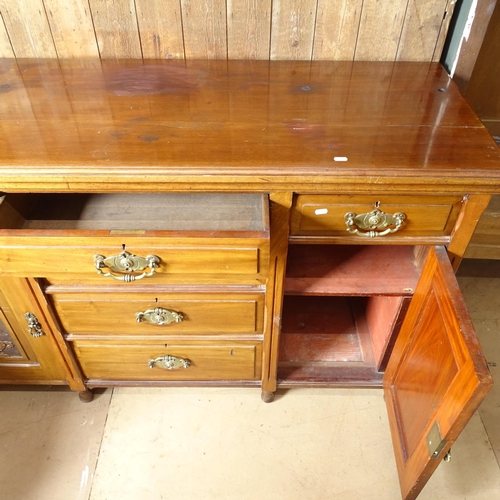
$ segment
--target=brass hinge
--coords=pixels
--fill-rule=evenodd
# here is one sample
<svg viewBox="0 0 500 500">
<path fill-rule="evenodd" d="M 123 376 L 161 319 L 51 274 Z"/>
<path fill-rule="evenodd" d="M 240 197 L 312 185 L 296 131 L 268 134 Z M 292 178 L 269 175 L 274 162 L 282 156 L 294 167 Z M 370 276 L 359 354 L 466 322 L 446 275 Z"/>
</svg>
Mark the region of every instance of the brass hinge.
<svg viewBox="0 0 500 500">
<path fill-rule="evenodd" d="M 439 456 L 441 452 L 446 445 L 447 441 L 443 439 L 440 430 L 439 425 L 437 419 L 433 425 L 428 434 L 426 438 L 430 458 L 435 459 Z"/>
</svg>

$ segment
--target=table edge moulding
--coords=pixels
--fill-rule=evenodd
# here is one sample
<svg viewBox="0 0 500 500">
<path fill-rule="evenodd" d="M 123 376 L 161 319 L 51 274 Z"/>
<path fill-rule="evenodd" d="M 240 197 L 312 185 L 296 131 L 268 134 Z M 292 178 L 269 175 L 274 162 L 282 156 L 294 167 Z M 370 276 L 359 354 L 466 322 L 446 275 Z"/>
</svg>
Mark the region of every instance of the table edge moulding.
<svg viewBox="0 0 500 500">
<path fill-rule="evenodd" d="M 0 70 L 0 384 L 66 384 L 90 402 L 93 388 L 112 386 L 260 386 L 263 401 L 270 402 L 279 387 L 383 387 L 403 498 L 415 499 L 491 387 L 492 380 L 454 276 L 481 215 L 493 194 L 500 194 L 500 150 L 440 64 L 408 62 L 96 60 L 1 59 Z"/>
</svg>

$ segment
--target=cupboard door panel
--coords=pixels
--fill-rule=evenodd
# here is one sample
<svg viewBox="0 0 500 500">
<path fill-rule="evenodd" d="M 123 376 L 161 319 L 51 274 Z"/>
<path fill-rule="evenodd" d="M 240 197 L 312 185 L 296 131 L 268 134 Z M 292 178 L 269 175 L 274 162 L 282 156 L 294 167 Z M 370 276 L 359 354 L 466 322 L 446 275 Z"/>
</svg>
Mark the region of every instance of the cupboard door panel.
<svg viewBox="0 0 500 500">
<path fill-rule="evenodd" d="M 429 252 L 416 290 L 384 376 L 384 389 L 402 494 L 405 500 L 414 499 L 424 486 L 491 387 L 492 379 L 445 250 L 440 247 L 432 247 Z"/>
<path fill-rule="evenodd" d="M 67 377 L 58 351 L 43 313 L 37 304 L 28 280 L 20 278 L 2 278 L 0 280 L 0 383 L 19 383 L 24 380 L 33 383 L 65 383 Z M 26 316 L 28 312 L 32 314 L 32 322 L 28 322 Z"/>
</svg>

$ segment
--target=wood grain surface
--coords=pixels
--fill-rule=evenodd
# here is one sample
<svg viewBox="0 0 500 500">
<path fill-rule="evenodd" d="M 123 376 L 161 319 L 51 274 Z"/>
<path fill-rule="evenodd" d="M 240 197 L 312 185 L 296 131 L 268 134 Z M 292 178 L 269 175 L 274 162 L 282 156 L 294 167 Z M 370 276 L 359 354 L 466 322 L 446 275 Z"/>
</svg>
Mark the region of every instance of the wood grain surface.
<svg viewBox="0 0 500 500">
<path fill-rule="evenodd" d="M 436 42 L 439 38 L 443 23 L 444 13 L 451 17 L 452 12 L 447 12 L 448 6 L 448 0 L 413 0 L 408 3 L 407 9 L 402 29 L 397 51 L 396 59 L 406 61 L 434 60 L 436 48 Z"/>
<path fill-rule="evenodd" d="M 392 2 L 380 2 L 376 0 L 364 0 L 360 22 L 355 54 L 354 59 L 360 61 L 374 60 L 391 61 L 396 59 L 398 48 L 408 2 L 405 0 L 395 0 Z M 378 43 L 373 43 L 376 38 Z"/>
<path fill-rule="evenodd" d="M 89 0 L 92 12 L 92 16 L 100 55 L 104 58 L 142 58 L 142 51 L 137 24 L 137 20 L 134 0 Z"/>
<path fill-rule="evenodd" d="M 135 0 L 135 2 L 142 54 L 144 58 L 166 59 L 184 59 L 184 45 L 180 4 L 178 0 L 166 0 L 162 2 L 158 2 L 149 0 Z"/>
<path fill-rule="evenodd" d="M 356 49 L 360 18 L 363 4 L 363 0 L 318 0 L 316 19 L 316 25 L 314 37 L 313 56 L 313 60 L 353 60 Z"/>
<path fill-rule="evenodd" d="M 431 248 L 415 293 L 391 356 L 384 378 L 384 388 L 403 499 L 410 500 L 416 497 L 479 405 L 491 387 L 492 379 L 449 261 L 443 248 Z M 436 457 L 431 458 L 426 440 L 427 435 L 436 421 L 439 425 L 441 437 L 444 442 Z"/>
<path fill-rule="evenodd" d="M 18 349 L 20 357 L 1 357 L 0 376 L 0 383 L 31 383 L 64 384 L 68 375 L 66 371 L 67 367 L 62 359 L 57 344 L 47 323 L 45 315 L 37 303 L 28 280 L 21 278 L 7 278 L 1 277 L 0 282 L 1 289 L 0 296 L 0 318 Z M 43 332 L 41 336 L 36 338 L 29 334 L 25 315 L 28 311 L 35 315 Z"/>
<path fill-rule="evenodd" d="M 45 9 L 56 51 L 59 58 L 95 58 L 99 57 L 99 51 L 97 43 L 91 11 L 88 3 L 77 0 L 44 0 Z"/>
<path fill-rule="evenodd" d="M 57 57 L 57 53 L 52 36 L 48 20 L 45 11 L 43 0 L 2 0 L 0 6 L 0 10 L 5 27 L 9 35 L 10 42 L 15 56 L 23 58 L 30 57 L 38 58 Z"/>
<path fill-rule="evenodd" d="M 190 189 L 195 185 L 204 190 L 227 190 L 229 178 L 238 182 L 237 190 L 268 189 L 270 183 L 283 183 L 284 187 L 301 184 L 315 191 L 335 181 L 334 191 L 352 191 L 354 183 L 370 192 L 374 186 L 394 190 L 397 184 L 419 184 L 418 189 L 452 191 L 462 182 L 467 186 L 493 185 L 499 178 L 500 151 L 441 67 L 425 63 L 389 63 L 226 61 L 104 61 L 96 65 L 73 60 L 59 61 L 25 60 L 16 64 L 3 62 L 4 97 L 1 102 L 0 179 L 5 189 L 36 190 L 106 190 L 106 186 L 122 183 L 129 190 Z"/>
<path fill-rule="evenodd" d="M 372 246 L 358 245 L 332 245 L 303 244 L 299 245 L 291 245 L 289 249 L 285 282 L 285 294 L 294 295 L 370 295 L 374 294 L 393 295 L 411 295 L 418 280 L 419 270 L 415 264 L 413 248 L 409 245 L 391 246 L 381 244 Z"/>
<path fill-rule="evenodd" d="M 86 376 L 93 379 L 110 380 L 123 380 L 124 376 L 130 381 L 141 381 L 158 380 L 166 383 L 170 381 L 209 380 L 257 380 L 260 376 L 260 363 L 261 347 L 260 343 L 246 341 L 236 342 L 188 342 L 163 344 L 159 343 L 113 343 L 102 341 L 74 341 L 73 346 Z M 186 369 L 169 370 L 158 368 L 149 368 L 148 361 L 166 355 L 174 356 L 189 360 L 192 364 Z"/>
<path fill-rule="evenodd" d="M 271 2 L 264 0 L 52 0 L 1 0 L 0 9 L 16 57 L 98 57 L 107 58 L 140 57 L 149 58 L 288 59 L 354 60 L 355 54 L 358 60 L 399 60 L 403 59 L 424 61 L 439 60 L 454 2 L 423 0 L 412 2 L 408 0 L 364 0 L 275 0 Z"/>
<path fill-rule="evenodd" d="M 65 332 L 72 334 L 88 334 L 111 336 L 136 336 L 137 338 L 166 336 L 199 335 L 219 335 L 223 334 L 242 335 L 263 334 L 264 294 L 222 293 L 210 294 L 203 290 L 197 293 L 163 293 L 158 291 L 146 293 L 137 291 L 131 292 L 122 289 L 119 293 L 92 293 L 79 291 L 72 293 L 59 293 L 51 294 L 51 299 Z M 161 325 L 153 325 L 145 321 L 137 322 L 136 313 L 159 307 L 180 313 L 184 318 L 181 322 Z"/>
<path fill-rule="evenodd" d="M 265 0 L 227 0 L 227 35 L 228 59 L 270 59 L 270 54 L 271 10 L 272 2 Z"/>
<path fill-rule="evenodd" d="M 184 35 L 184 39 L 185 55 L 187 59 L 192 59 L 196 58 L 205 59 L 227 59 L 227 49 L 226 4 L 224 0 L 181 0 L 182 16 L 182 28 Z"/>
</svg>

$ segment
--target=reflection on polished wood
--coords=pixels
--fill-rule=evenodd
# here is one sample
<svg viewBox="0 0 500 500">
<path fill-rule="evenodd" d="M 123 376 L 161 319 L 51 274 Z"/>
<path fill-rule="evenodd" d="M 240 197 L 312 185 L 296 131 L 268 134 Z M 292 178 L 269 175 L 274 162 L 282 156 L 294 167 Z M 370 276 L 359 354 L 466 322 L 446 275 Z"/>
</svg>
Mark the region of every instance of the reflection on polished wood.
<svg viewBox="0 0 500 500">
<path fill-rule="evenodd" d="M 446 253 L 441 247 L 431 248 L 419 282 L 384 375 L 384 388 L 403 499 L 408 500 L 416 498 L 423 487 L 492 386 L 492 380 Z M 437 456 L 431 458 L 426 437 L 437 421 L 442 441 Z"/>
<path fill-rule="evenodd" d="M 381 386 L 384 367 L 388 408 L 404 498 L 414 498 L 435 467 L 426 438 L 430 429 L 439 427 L 443 442 L 437 457 L 443 456 L 489 388 L 488 370 L 453 277 L 481 214 L 493 193 L 500 193 L 500 151 L 439 64 L 417 63 L 220 61 L 106 61 L 0 60 L 0 187 L 7 194 L 0 196 L 0 286 L 1 312 L 12 326 L 12 310 L 34 311 L 46 334 L 21 344 L 15 327 L 8 329 L 17 345 L 40 362 L 41 370 L 26 372 L 25 380 L 67 382 L 85 400 L 91 400 L 91 388 L 111 386 L 221 385 L 261 387 L 263 401 L 270 402 L 277 386 Z M 125 251 L 136 256 L 157 255 L 160 264 L 152 276 L 137 283 L 101 279 L 94 266 L 93 255 L 115 256 Z M 366 214 L 378 207 L 387 214 L 406 213 L 401 229 L 382 238 L 361 238 L 346 231 L 345 213 Z M 182 315 L 183 321 L 164 328 L 136 321 L 136 312 L 156 313 L 167 310 Z M 189 370 L 150 369 L 151 360 L 169 363 L 172 357 L 190 361 Z M 2 368 L 5 383 L 14 380 L 13 367 Z M 429 244 L 443 246 L 428 253 Z"/>
<path fill-rule="evenodd" d="M 11 190 L 30 187 L 36 170 L 38 191 L 56 186 L 63 192 L 79 188 L 96 191 L 112 183 L 129 182 L 126 190 L 167 189 L 185 190 L 187 181 L 207 188 L 221 182 L 220 176 L 239 174 L 238 183 L 261 188 L 273 177 L 273 182 L 289 183 L 298 175 L 319 175 L 330 183 L 357 175 L 362 171 L 365 183 L 381 183 L 384 176 L 399 177 L 405 174 L 433 178 L 438 171 L 441 176 L 482 184 L 482 177 L 495 177 L 500 155 L 494 143 L 441 67 L 437 64 L 411 63 L 240 61 L 107 61 L 97 62 L 37 60 L 1 60 L 2 80 L 7 89 L 1 94 L 0 182 Z M 348 158 L 341 163 L 334 158 Z"/>
</svg>

